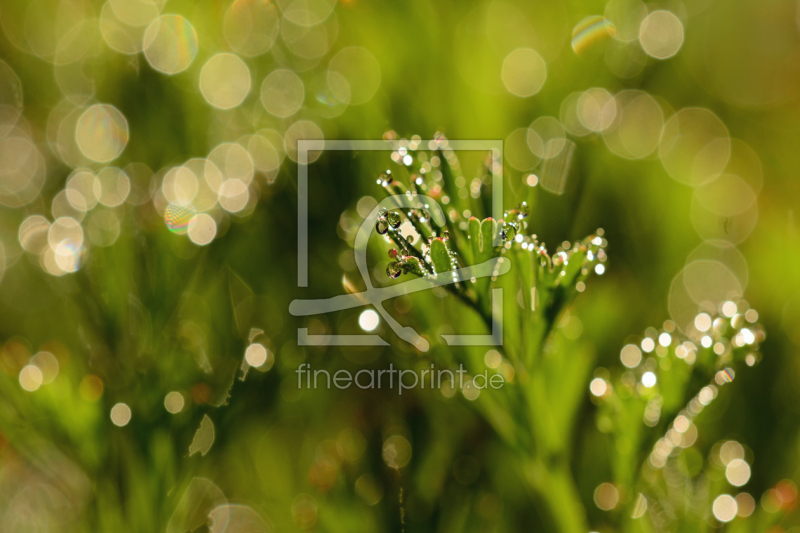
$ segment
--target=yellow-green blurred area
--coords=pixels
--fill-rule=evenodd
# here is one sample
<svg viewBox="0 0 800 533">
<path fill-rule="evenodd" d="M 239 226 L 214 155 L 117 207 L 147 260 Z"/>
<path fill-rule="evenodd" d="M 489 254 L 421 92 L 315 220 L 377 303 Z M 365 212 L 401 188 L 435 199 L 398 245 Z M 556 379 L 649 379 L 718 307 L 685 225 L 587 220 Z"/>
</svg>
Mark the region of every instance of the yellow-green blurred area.
<svg viewBox="0 0 800 533">
<path fill-rule="evenodd" d="M 376 180 L 387 168 L 400 178 L 441 176 L 442 163 L 430 139 L 503 140 L 504 209 L 529 202 L 528 228 L 552 252 L 602 228 L 608 258 L 558 323 L 552 345 L 568 382 L 572 356 L 594 358 L 575 403 L 575 428 L 551 463 L 566 464 L 591 531 L 800 531 L 796 515 L 800 438 L 800 236 L 797 219 L 800 194 L 800 2 L 779 0 L 604 1 L 536 0 L 369 2 L 365 0 L 0 0 L 0 532 L 358 532 L 555 531 L 540 492 L 531 492 L 519 463 L 486 421 L 480 399 L 464 390 L 299 389 L 295 370 L 303 363 L 326 370 L 449 365 L 465 354 L 517 383 L 520 374 L 496 350 L 447 347 L 440 335 L 485 327 L 477 315 L 442 290 L 396 298 L 385 306 L 401 323 L 423 333 L 433 346 L 426 355 L 396 337 L 383 321 L 356 308 L 314 317 L 293 317 L 287 309 L 295 298 L 328 298 L 363 286 L 351 252 L 356 231 L 384 194 Z M 672 343 L 671 332 L 710 331 L 712 310 L 744 324 L 759 322 L 767 333 L 759 357 L 715 378 L 719 389 L 695 378 L 685 399 L 707 405 L 695 419 L 660 420 L 661 399 L 631 412 L 610 403 L 612 377 L 642 364 L 644 388 L 655 386 L 656 352 Z M 298 288 L 298 140 L 394 140 L 402 148 L 383 152 L 312 151 L 308 156 L 309 288 Z M 314 335 L 378 333 L 390 343 L 384 347 L 298 346 L 298 327 Z M 463 198 L 479 198 L 485 154 L 460 152 Z M 389 285 L 387 244 L 377 236 L 369 244 L 374 284 Z M 658 377 L 661 394 L 669 400 L 669 379 Z M 661 467 L 650 452 L 666 446 Z"/>
</svg>

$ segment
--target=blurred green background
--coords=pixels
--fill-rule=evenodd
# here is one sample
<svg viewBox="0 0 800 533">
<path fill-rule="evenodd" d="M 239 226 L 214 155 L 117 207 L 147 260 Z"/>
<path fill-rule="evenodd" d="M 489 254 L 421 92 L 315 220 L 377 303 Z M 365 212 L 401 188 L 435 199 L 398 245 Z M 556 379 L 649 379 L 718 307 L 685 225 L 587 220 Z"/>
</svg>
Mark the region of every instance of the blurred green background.
<svg viewBox="0 0 800 533">
<path fill-rule="evenodd" d="M 388 153 L 322 153 L 310 167 L 310 288 L 297 289 L 297 139 L 334 139 L 431 138 L 503 140 L 506 209 L 522 198 L 531 204 L 529 227 L 550 250 L 604 228 L 609 261 L 570 310 L 599 367 L 618 368 L 621 346 L 670 318 L 683 327 L 698 310 L 684 293 L 742 295 L 757 312 L 767 334 L 759 366 L 743 368 L 702 416 L 697 446 L 704 457 L 722 440 L 745 444 L 752 475 L 744 489 L 787 531 L 798 521 L 764 504 L 778 482 L 789 493 L 781 512 L 795 506 L 798 459 L 800 308 L 800 241 L 795 213 L 800 195 L 796 141 L 800 132 L 800 4 L 786 1 L 472 1 L 250 0 L 193 2 L 176 0 L 2 0 L 0 50 L 0 531 L 183 531 L 205 528 L 207 509 L 216 508 L 216 531 L 544 531 L 547 523 L 526 493 L 514 461 L 467 399 L 438 391 L 297 390 L 295 369 L 303 362 L 330 370 L 412 366 L 429 361 L 380 325 L 388 348 L 297 347 L 297 327 L 316 333 L 356 332 L 359 309 L 306 320 L 289 315 L 288 305 L 294 298 L 322 298 L 344 293 L 342 277 L 358 280 L 350 254 L 354 230 L 382 192 L 374 180 L 386 169 L 401 169 Z M 599 508 L 597 487 L 611 480 L 609 457 L 618 453 L 598 428 L 587 381 L 570 465 L 593 531 L 674 531 L 669 519 L 631 526 L 622 508 Z M 438 320 L 420 311 L 436 298 L 420 296 L 389 308 L 433 341 L 432 361 L 452 360 L 438 334 L 474 316 L 454 302 Z M 412 455 L 404 468 L 390 469 L 383 454 L 389 440 Z M 376 283 L 385 283 L 386 250 L 372 242 Z M 480 173 L 481 157 L 458 153 L 468 181 Z M 697 531 L 722 528 L 707 505 Z M 250 354 L 264 364 L 250 369 L 244 353 L 255 342 L 267 351 Z M 570 162 L 559 173 L 547 165 L 560 157 Z"/>
</svg>

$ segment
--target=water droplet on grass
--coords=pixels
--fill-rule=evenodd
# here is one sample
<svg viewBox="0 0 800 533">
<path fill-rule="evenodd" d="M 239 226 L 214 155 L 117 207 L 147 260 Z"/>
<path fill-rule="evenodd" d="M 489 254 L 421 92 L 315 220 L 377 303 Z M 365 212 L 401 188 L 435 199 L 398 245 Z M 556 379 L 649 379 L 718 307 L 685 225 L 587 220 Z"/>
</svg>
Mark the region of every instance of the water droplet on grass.
<svg viewBox="0 0 800 533">
<path fill-rule="evenodd" d="M 400 263 L 395 261 L 388 264 L 386 271 L 387 275 L 392 279 L 396 279 L 400 276 L 402 272 L 402 268 Z"/>
</svg>

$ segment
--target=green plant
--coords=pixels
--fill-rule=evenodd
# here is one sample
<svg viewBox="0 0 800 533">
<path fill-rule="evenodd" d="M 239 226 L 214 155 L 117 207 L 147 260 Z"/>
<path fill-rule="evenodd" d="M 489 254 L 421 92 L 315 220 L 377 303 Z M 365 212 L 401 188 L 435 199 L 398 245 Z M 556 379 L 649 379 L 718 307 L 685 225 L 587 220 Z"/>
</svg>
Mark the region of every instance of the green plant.
<svg viewBox="0 0 800 533">
<path fill-rule="evenodd" d="M 431 361 L 462 364 L 473 377 L 488 368 L 509 380 L 503 388 L 482 390 L 468 379 L 462 391 L 511 451 L 518 471 L 549 530 L 570 533 L 586 532 L 589 527 L 583 500 L 573 474 L 577 454 L 575 434 L 587 397 L 597 404 L 597 426 L 619 453 L 609 453 L 610 480 L 595 490 L 595 504 L 606 511 L 616 510 L 611 520 L 625 531 L 689 531 L 699 516 L 706 518 L 724 484 L 715 481 L 709 489 L 711 463 L 696 465 L 684 472 L 687 481 L 678 493 L 664 485 L 664 469 L 676 469 L 690 457 L 696 463 L 697 416 L 716 396 L 718 387 L 733 380 L 737 364 L 754 365 L 759 358 L 758 345 L 765 337 L 754 312 L 745 301 L 706 303 L 710 313 L 700 313 L 684 334 L 669 320 L 660 331 L 650 328 L 639 344 L 629 344 L 622 350 L 620 368 L 597 368 L 591 342 L 570 331 L 570 308 L 593 271 L 603 274 L 607 257 L 603 229 L 577 243 L 563 243 L 551 256 L 527 224 L 529 206 L 525 197 L 499 221 L 488 217 L 487 191 L 493 159 L 486 159 L 480 175 L 467 187 L 457 156 L 441 134 L 432 154 L 414 154 L 419 161 L 435 161 L 433 166 L 400 165 L 400 171 L 383 173 L 378 181 L 389 195 L 405 195 L 413 201 L 419 195 L 434 195 L 447 204 L 447 224 L 438 229 L 420 201 L 417 209 L 382 210 L 375 228 L 391 245 L 386 275 L 394 280 L 404 274 L 434 279 L 495 258 L 512 263 L 509 272 L 485 278 L 453 282 L 445 287 L 490 331 L 498 317 L 492 308 L 493 288 L 502 288 L 505 295 L 502 312 L 503 346 L 497 349 L 440 346 L 431 353 Z M 425 305 L 419 310 L 431 329 L 439 329 L 447 316 L 428 314 Z M 415 149 L 403 140 L 401 156 Z M 701 499 L 696 493 L 698 485 L 706 488 Z M 761 511 L 758 528 L 767 519 Z"/>
</svg>

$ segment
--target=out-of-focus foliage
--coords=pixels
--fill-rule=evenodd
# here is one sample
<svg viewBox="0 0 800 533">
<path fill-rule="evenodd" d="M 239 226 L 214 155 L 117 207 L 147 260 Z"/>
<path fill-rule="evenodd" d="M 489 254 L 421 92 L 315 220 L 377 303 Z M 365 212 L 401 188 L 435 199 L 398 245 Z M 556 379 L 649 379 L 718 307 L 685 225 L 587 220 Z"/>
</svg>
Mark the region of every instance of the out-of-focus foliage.
<svg viewBox="0 0 800 533">
<path fill-rule="evenodd" d="M 799 396 L 797 391 L 800 301 L 796 139 L 800 125 L 800 31 L 797 2 L 720 1 L 644 3 L 638 0 L 369 3 L 361 0 L 225 0 L 0 0 L 0 531 L 460 531 L 796 531 Z M 288 313 L 292 300 L 326 298 L 363 289 L 353 254 L 356 232 L 388 190 L 392 194 L 409 190 L 437 199 L 447 214 L 447 236 L 418 214 L 383 213 L 368 246 L 371 281 L 378 288 L 503 258 L 511 271 L 386 300 L 386 313 L 424 338 L 426 351 L 397 337 L 384 318 L 353 309 L 305 318 Z M 322 370 L 466 368 L 471 378 L 485 372 L 505 378 L 500 390 L 474 387 L 398 390 L 299 386 L 300 365 Z M 386 151 L 312 151 L 308 153 L 308 288 L 298 288 L 298 140 L 384 139 Z M 503 347 L 447 346 L 446 335 L 493 332 L 492 288 L 503 288 Z M 379 333 L 388 346 L 300 346 L 298 327 L 313 335 Z M 502 154 L 448 149 L 448 139 L 502 140 Z M 503 221 L 491 209 L 494 173 L 503 178 Z"/>
</svg>

